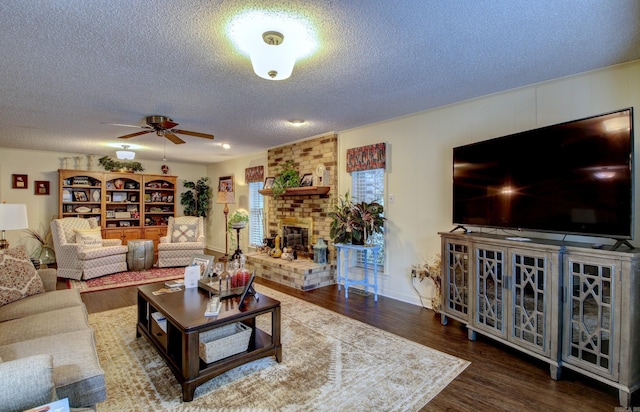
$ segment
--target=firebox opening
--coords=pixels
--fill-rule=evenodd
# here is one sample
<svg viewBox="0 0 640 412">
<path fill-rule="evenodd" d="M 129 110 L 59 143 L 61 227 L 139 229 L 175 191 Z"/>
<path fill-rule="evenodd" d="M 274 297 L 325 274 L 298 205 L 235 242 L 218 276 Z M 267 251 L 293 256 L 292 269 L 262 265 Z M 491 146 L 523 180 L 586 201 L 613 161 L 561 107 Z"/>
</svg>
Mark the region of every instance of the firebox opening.
<svg viewBox="0 0 640 412">
<path fill-rule="evenodd" d="M 300 227 L 292 226 L 283 226 L 283 247 L 292 248 L 296 250 L 307 250 L 309 242 L 308 237 L 308 229 Z"/>
</svg>

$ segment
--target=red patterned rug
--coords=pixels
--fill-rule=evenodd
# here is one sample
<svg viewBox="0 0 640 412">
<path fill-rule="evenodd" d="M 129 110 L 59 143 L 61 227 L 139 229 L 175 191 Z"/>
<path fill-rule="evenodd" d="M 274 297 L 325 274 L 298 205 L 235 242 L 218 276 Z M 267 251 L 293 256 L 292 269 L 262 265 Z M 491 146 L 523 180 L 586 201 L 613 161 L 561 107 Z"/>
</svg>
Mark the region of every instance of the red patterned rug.
<svg viewBox="0 0 640 412">
<path fill-rule="evenodd" d="M 67 281 L 67 287 L 70 289 L 79 289 L 80 293 L 84 293 L 133 286 L 183 278 L 184 274 L 184 267 L 178 267 L 176 268 L 154 268 L 144 271 L 130 271 L 117 273 L 96 278 L 85 281 L 81 281 L 69 279 Z"/>
</svg>

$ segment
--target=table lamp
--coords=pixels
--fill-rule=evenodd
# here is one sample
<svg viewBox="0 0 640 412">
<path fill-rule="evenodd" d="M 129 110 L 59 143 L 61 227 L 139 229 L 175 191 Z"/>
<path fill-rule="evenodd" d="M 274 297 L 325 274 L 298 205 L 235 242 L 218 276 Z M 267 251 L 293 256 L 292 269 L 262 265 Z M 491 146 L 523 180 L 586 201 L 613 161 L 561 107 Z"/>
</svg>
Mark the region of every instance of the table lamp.
<svg viewBox="0 0 640 412">
<path fill-rule="evenodd" d="M 229 211 L 228 204 L 235 204 L 235 193 L 231 191 L 218 191 L 216 203 L 225 205 L 223 212 L 225 216 L 225 256 L 219 259 L 221 261 L 228 261 L 228 215 Z"/>
<path fill-rule="evenodd" d="M 25 204 L 10 204 L 2 203 L 0 206 L 0 228 L 1 232 L 0 249 L 5 249 L 9 247 L 9 243 L 5 237 L 5 230 L 15 230 L 26 229 L 28 228 L 27 209 Z"/>
</svg>

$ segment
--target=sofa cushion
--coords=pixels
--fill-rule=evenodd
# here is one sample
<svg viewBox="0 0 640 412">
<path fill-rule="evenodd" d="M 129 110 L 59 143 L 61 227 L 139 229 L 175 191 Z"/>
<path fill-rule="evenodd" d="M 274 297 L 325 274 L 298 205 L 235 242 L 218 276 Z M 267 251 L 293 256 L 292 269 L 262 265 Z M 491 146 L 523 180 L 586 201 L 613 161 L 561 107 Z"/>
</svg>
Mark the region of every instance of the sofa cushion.
<svg viewBox="0 0 640 412">
<path fill-rule="evenodd" d="M 95 340 L 93 330 L 88 329 L 78 331 L 58 334 L 6 345 L 0 346 L 0 355 L 5 362 L 40 354 L 50 354 L 53 358 L 53 380 L 58 398 L 68 398 L 71 407 L 87 407 L 106 400 L 106 386 L 104 372 L 100 367 L 95 347 Z"/>
<path fill-rule="evenodd" d="M 26 252 L 24 246 L 18 246 L 18 247 L 0 250 L 0 306 L 22 299 L 28 296 L 34 295 L 45 292 L 42 281 Z"/>
<path fill-rule="evenodd" d="M 41 294 L 30 296 L 25 298 L 0 307 L 0 322 L 20 318 L 31 315 L 70 307 L 83 305 L 79 291 L 75 289 L 60 290 L 52 291 Z"/>
<path fill-rule="evenodd" d="M 2 411 L 22 411 L 51 402 L 56 399 L 53 377 L 53 359 L 51 355 L 42 354 L 22 358 L 0 363 L 0 405 L 2 405 Z"/>
<path fill-rule="evenodd" d="M 75 229 L 76 237 L 75 236 L 76 243 L 80 244 L 88 248 L 93 248 L 102 247 L 101 228 L 93 228 L 91 229 Z"/>
<path fill-rule="evenodd" d="M 175 224 L 171 235 L 172 239 L 172 243 L 176 243 L 195 242 L 196 238 L 197 224 Z"/>
<path fill-rule="evenodd" d="M 76 306 L 67 308 L 50 311 L 32 315 L 0 323 L 0 346 L 32 339 L 85 329 L 89 328 L 86 310 L 84 306 Z"/>
</svg>

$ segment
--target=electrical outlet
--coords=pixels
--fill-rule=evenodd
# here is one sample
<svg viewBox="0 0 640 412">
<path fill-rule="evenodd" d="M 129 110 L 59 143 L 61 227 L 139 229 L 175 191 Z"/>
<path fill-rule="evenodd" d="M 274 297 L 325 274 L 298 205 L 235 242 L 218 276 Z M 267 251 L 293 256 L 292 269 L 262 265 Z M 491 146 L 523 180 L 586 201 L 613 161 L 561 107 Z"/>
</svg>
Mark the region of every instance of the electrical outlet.
<svg viewBox="0 0 640 412">
<path fill-rule="evenodd" d="M 417 276 L 417 272 L 414 270 L 411 271 L 412 278 L 416 278 Z"/>
<path fill-rule="evenodd" d="M 395 198 L 394 194 L 389 194 L 388 197 L 389 203 L 393 203 L 395 202 Z"/>
</svg>

